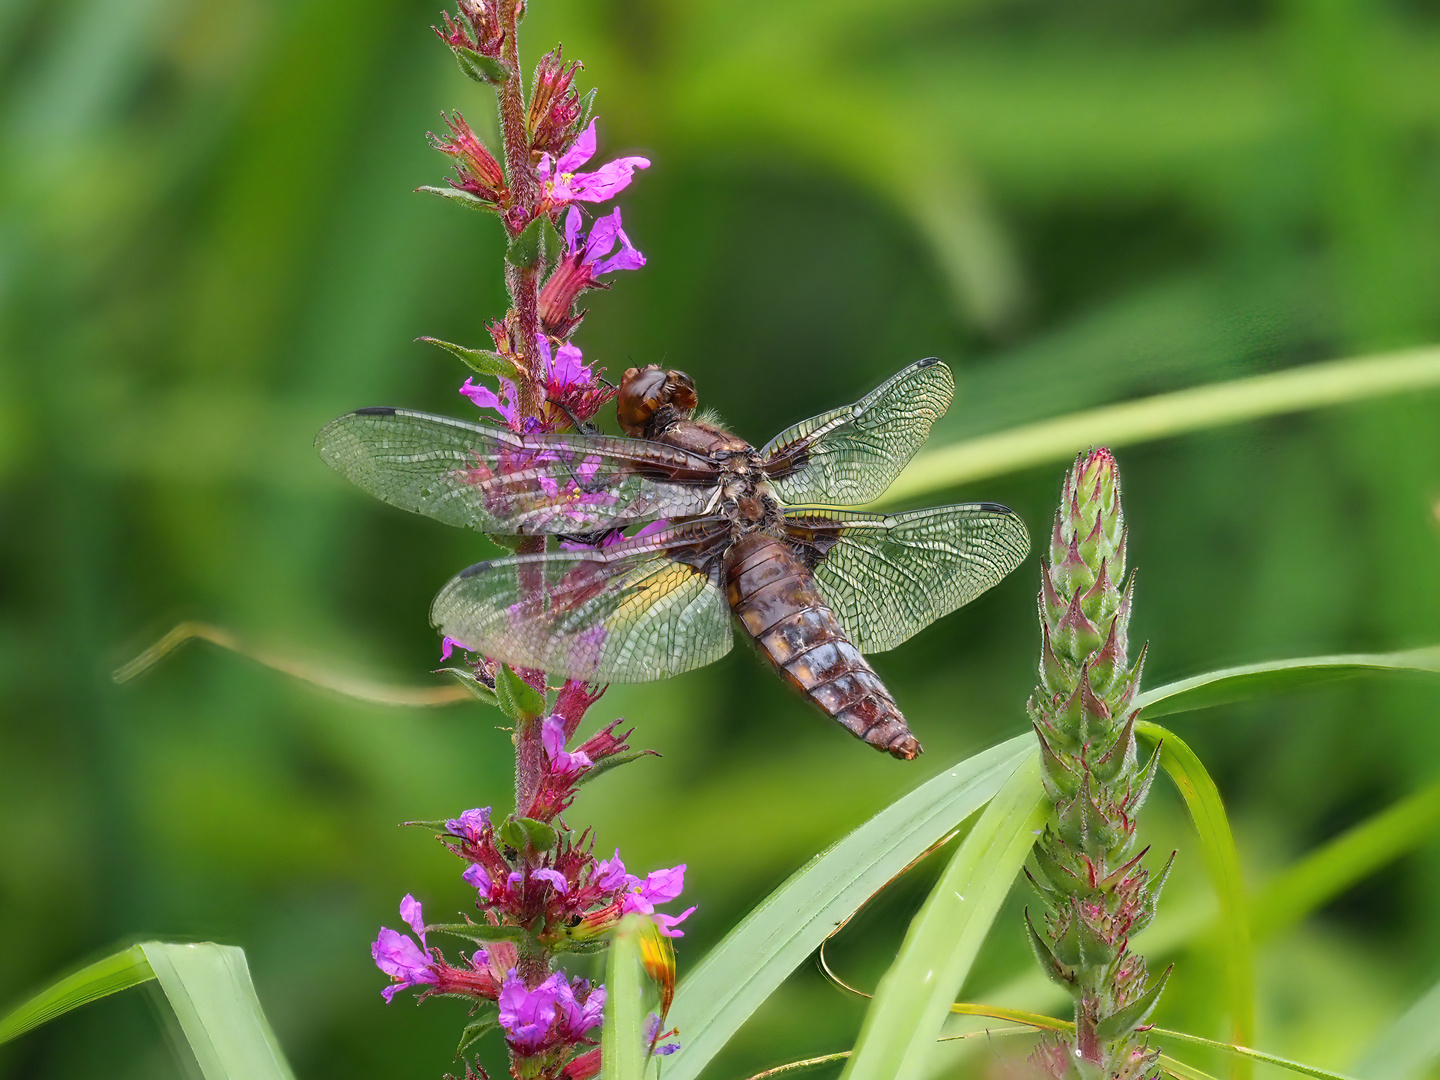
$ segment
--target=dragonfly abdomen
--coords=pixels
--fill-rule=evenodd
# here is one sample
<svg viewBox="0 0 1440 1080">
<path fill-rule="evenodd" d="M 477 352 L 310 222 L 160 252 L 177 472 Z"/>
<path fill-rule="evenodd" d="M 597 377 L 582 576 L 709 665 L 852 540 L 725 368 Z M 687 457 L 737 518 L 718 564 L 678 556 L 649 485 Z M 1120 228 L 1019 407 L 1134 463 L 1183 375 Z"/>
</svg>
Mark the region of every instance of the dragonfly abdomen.
<svg viewBox="0 0 1440 1080">
<path fill-rule="evenodd" d="M 761 532 L 742 537 L 726 555 L 728 602 L 744 627 L 783 676 L 854 735 L 901 759 L 912 759 L 922 751 L 890 694 L 866 660 L 850 641 L 822 597 L 807 566 L 782 542 Z"/>
</svg>

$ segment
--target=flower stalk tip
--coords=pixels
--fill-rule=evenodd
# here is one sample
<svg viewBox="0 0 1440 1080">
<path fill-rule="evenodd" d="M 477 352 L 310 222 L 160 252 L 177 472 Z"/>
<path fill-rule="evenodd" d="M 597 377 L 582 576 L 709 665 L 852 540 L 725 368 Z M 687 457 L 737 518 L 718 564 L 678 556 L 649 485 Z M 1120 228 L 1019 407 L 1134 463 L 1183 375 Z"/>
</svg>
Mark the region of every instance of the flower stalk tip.
<svg viewBox="0 0 1440 1080">
<path fill-rule="evenodd" d="M 1117 462 L 1107 448 L 1080 454 L 1064 480 L 1038 599 L 1041 630 L 1039 681 L 1028 708 L 1041 747 L 1042 781 L 1055 811 L 1033 853 L 1033 870 L 1026 870 L 1046 908 L 1040 926 L 1025 915 L 1031 943 L 1043 971 L 1075 997 L 1076 1034 L 1070 1045 L 1055 1037 L 1043 1041 L 1030 1060 L 1043 1075 L 1064 1079 L 1156 1080 L 1158 1055 L 1138 1031 L 1157 1001 L 1165 977 L 1148 986 L 1144 959 L 1128 950 L 1129 939 L 1149 922 L 1170 862 L 1153 882 L 1135 850 L 1135 820 L 1158 766 L 1158 752 L 1140 765 L 1134 729 L 1137 712 L 1133 707 L 1145 650 L 1132 662 L 1128 659 L 1128 627 L 1135 575 L 1126 569 L 1126 533 Z"/>
</svg>

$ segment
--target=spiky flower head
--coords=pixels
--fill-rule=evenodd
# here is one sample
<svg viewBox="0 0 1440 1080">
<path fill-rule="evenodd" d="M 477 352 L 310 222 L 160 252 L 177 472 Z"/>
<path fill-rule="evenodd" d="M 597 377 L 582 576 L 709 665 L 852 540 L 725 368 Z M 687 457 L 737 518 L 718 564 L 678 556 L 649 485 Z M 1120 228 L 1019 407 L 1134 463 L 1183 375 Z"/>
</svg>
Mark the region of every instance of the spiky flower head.
<svg viewBox="0 0 1440 1080">
<path fill-rule="evenodd" d="M 1044 971 L 1076 999 L 1076 1042 L 1063 1053 L 1052 1039 L 1030 1061 L 1038 1070 L 1058 1078 L 1072 1076 L 1071 1063 L 1084 1076 L 1137 1080 L 1154 1074 L 1155 1057 L 1135 1032 L 1153 1010 L 1165 978 L 1148 987 L 1144 959 L 1128 951 L 1128 941 L 1150 921 L 1169 863 L 1154 882 L 1141 863 L 1145 851 L 1133 855 L 1136 815 L 1147 794 L 1159 760 L 1157 753 L 1143 767 L 1137 761 L 1134 705 L 1145 649 L 1131 665 L 1128 656 L 1128 630 L 1134 579 L 1126 568 L 1126 533 L 1116 459 L 1103 447 L 1079 455 L 1064 481 L 1038 600 L 1042 635 L 1038 684 L 1028 708 L 1040 742 L 1043 781 L 1054 806 L 1054 818 L 1034 850 L 1034 870 L 1028 874 L 1045 904 L 1047 916 L 1039 929 L 1026 917 L 1032 943 Z"/>
</svg>

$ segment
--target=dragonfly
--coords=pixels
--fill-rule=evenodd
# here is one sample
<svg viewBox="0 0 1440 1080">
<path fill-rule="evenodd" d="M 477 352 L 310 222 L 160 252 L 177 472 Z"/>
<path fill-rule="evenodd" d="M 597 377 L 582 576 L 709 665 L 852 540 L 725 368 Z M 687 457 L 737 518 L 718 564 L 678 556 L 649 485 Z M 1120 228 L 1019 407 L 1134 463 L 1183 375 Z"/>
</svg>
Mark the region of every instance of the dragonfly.
<svg viewBox="0 0 1440 1080">
<path fill-rule="evenodd" d="M 953 398 L 954 377 L 945 363 L 931 357 L 904 368 L 855 403 L 795 423 L 758 450 L 698 410 L 697 392 L 689 375 L 655 365 L 626 370 L 616 400 L 621 437 L 586 433 L 531 433 L 397 408 L 363 408 L 331 420 L 315 440 L 323 460 L 355 485 L 397 507 L 488 534 L 555 538 L 548 548 L 474 563 L 448 582 L 433 601 L 430 620 L 442 634 L 494 660 L 596 684 L 656 681 L 712 663 L 731 651 L 737 625 L 787 681 L 855 736 L 900 759 L 914 759 L 922 749 L 896 702 L 863 654 L 889 650 L 1000 582 L 1029 552 L 1029 536 L 1022 520 L 1006 506 L 984 501 L 887 514 L 868 511 L 918 450 Z"/>
</svg>

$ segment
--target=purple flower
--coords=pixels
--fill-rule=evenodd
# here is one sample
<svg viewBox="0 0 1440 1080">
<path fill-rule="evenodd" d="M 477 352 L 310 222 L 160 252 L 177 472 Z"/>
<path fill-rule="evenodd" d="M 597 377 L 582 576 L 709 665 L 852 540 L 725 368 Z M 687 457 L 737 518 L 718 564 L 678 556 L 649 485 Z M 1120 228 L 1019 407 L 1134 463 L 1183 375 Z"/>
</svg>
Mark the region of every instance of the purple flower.
<svg viewBox="0 0 1440 1080">
<path fill-rule="evenodd" d="M 561 997 L 559 1002 L 563 1021 L 563 1033 L 573 1042 L 582 1038 L 592 1029 L 602 1023 L 606 992 L 603 985 L 590 990 L 588 981 L 578 978 L 572 988 L 566 988 L 570 991 Z M 576 999 L 575 988 L 579 988 L 584 998 L 583 1002 Z"/>
<path fill-rule="evenodd" d="M 694 905 L 676 917 L 655 911 L 655 905 L 673 900 L 679 896 L 683 888 L 685 863 L 676 867 L 651 872 L 643 881 L 633 875 L 627 875 L 628 890 L 623 899 L 622 913 L 638 912 L 650 916 L 664 935 L 668 937 L 683 937 L 683 932 L 673 929 L 695 910 Z"/>
<path fill-rule="evenodd" d="M 629 876 L 621 859 L 617 848 L 612 859 L 603 860 L 595 863 L 594 882 L 597 886 L 608 891 L 619 889 L 627 884 Z"/>
<path fill-rule="evenodd" d="M 580 235 L 584 219 L 578 208 L 572 205 L 567 212 L 563 232 L 568 254 L 577 258 L 580 264 L 588 269 L 590 278 L 616 270 L 634 270 L 644 266 L 646 262 L 645 256 L 633 247 L 621 225 L 621 210 L 616 206 L 609 215 L 596 219 L 582 245 Z M 611 254 L 618 242 L 619 251 Z"/>
<path fill-rule="evenodd" d="M 586 980 L 578 979 L 572 985 L 562 971 L 553 974 L 533 990 L 528 990 L 513 968 L 507 972 L 498 997 L 499 1020 L 513 1049 L 526 1056 L 540 1053 L 558 1043 L 578 1041 L 602 1021 L 605 996 L 603 986 L 592 989 Z"/>
<path fill-rule="evenodd" d="M 636 168 L 647 168 L 650 163 L 645 157 L 631 156 L 617 159 L 592 172 L 577 172 L 579 168 L 590 160 L 596 152 L 596 121 L 592 121 L 571 146 L 554 161 L 549 154 L 542 155 L 539 170 L 547 201 L 553 209 L 576 201 L 599 202 L 607 200 L 629 185 Z"/>
<path fill-rule="evenodd" d="M 482 385 L 474 384 L 468 376 L 459 392 L 468 397 L 477 407 L 494 409 L 512 429 L 518 429 L 517 409 L 518 405 L 518 391 L 514 383 L 503 377 L 496 377 L 500 390 L 499 394 Z"/>
<path fill-rule="evenodd" d="M 477 889 L 487 901 L 490 897 L 493 887 L 493 883 L 488 874 L 483 867 L 477 864 L 472 864 L 462 873 L 462 879 Z"/>
<path fill-rule="evenodd" d="M 372 956 L 379 968 L 392 978 L 394 984 L 383 989 L 382 994 L 388 1004 L 399 990 L 418 984 L 432 984 L 438 981 L 434 962 L 429 955 L 420 903 L 407 893 L 401 903 L 400 912 L 402 917 L 420 939 L 419 945 L 410 937 L 383 926 L 372 946 Z"/>
<path fill-rule="evenodd" d="M 568 883 L 563 874 L 556 870 L 548 868 L 532 870 L 531 878 L 550 883 L 555 890 L 563 896 L 568 890 Z"/>
<path fill-rule="evenodd" d="M 680 1049 L 679 1041 L 656 1046 L 656 1044 L 661 1035 L 661 1017 L 657 1014 L 652 1012 L 647 1015 L 643 1028 L 644 1039 L 652 1054 L 659 1056 L 666 1056 Z M 674 1034 L 673 1030 L 665 1035 Z"/>
<path fill-rule="evenodd" d="M 563 719 L 557 715 L 552 715 L 545 718 L 542 724 L 542 743 L 547 756 L 550 760 L 550 771 L 557 776 L 571 781 L 583 771 L 592 767 L 593 763 L 587 754 L 581 751 L 567 752 L 565 748 L 566 739 Z"/>
<path fill-rule="evenodd" d="M 563 986 L 568 993 L 569 988 L 564 973 L 556 972 L 533 990 L 527 989 L 513 967 L 507 973 L 498 998 L 499 1021 L 507 1034 L 507 1040 L 516 1051 L 526 1055 L 534 1055 L 544 1049 L 557 1011 L 557 1000 Z"/>
<path fill-rule="evenodd" d="M 489 807 L 466 810 L 458 818 L 446 820 L 446 828 L 451 834 L 473 843 L 479 841 L 482 830 L 490 825 L 491 815 Z"/>
<path fill-rule="evenodd" d="M 591 368 L 581 363 L 583 358 L 581 350 L 576 346 L 567 342 L 560 345 L 553 355 L 548 337 L 543 334 L 537 334 L 536 343 L 544 365 L 547 392 L 551 398 L 560 398 L 576 388 L 587 388 L 595 382 Z"/>
</svg>

